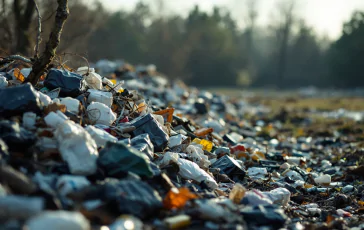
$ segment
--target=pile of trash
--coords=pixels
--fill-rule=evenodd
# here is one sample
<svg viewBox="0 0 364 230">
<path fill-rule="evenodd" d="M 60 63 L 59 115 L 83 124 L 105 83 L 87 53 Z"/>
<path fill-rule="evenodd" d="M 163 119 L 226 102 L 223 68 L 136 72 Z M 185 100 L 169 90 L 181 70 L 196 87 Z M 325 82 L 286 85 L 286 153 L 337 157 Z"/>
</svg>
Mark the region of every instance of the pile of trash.
<svg viewBox="0 0 364 230">
<path fill-rule="evenodd" d="M 159 76 L 154 66 L 134 68 L 123 68 L 115 72 L 115 67 L 100 63 L 97 68 L 81 67 L 76 70 L 61 68 L 50 69 L 38 85 L 23 84 L 31 69 L 14 69 L 0 73 L 0 151 L 1 155 L 0 178 L 0 218 L 2 229 L 68 229 L 77 230 L 98 229 L 102 230 L 159 229 L 334 229 L 364 229 L 364 150 L 352 140 L 330 136 L 312 137 L 281 135 L 284 131 L 279 120 L 261 119 L 270 111 L 265 108 L 251 105 L 240 99 L 234 99 L 189 87 L 179 81 L 171 82 Z M 98 69 L 106 75 L 98 75 Z"/>
</svg>

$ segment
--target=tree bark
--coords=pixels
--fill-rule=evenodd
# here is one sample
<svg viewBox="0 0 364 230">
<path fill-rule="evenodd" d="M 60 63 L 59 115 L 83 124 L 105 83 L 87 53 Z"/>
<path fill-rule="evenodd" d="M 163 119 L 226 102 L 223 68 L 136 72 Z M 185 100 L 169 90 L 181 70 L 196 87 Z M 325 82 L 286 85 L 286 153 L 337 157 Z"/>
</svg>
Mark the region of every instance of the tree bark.
<svg viewBox="0 0 364 230">
<path fill-rule="evenodd" d="M 68 0 L 57 0 L 58 4 L 54 25 L 50 34 L 49 40 L 47 41 L 45 50 L 39 59 L 37 57 L 33 65 L 32 70 L 28 77 L 26 82 L 30 82 L 31 84 L 36 85 L 39 79 L 43 74 L 55 56 L 57 48 L 60 43 L 60 39 L 65 21 L 66 21 L 69 14 L 68 4 Z"/>
<path fill-rule="evenodd" d="M 15 47 L 15 52 L 17 52 L 23 55 L 28 56 L 29 56 L 30 52 L 30 38 L 28 33 L 32 20 L 31 21 L 35 8 L 35 4 L 33 0 L 28 0 L 24 10 L 22 9 L 20 5 L 20 0 L 14 0 L 13 5 L 13 9 L 15 17 L 15 31 L 17 39 Z"/>
</svg>

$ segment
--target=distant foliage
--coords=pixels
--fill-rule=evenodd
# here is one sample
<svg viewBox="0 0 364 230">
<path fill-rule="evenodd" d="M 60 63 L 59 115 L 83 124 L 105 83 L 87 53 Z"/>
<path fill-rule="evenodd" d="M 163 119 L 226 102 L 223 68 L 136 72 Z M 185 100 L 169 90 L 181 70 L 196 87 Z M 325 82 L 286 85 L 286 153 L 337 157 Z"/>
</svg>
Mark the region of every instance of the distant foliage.
<svg viewBox="0 0 364 230">
<path fill-rule="evenodd" d="M 123 59 L 133 64 L 155 64 L 161 72 L 174 79 L 180 78 L 190 84 L 198 86 L 274 87 L 279 88 L 288 88 L 306 86 L 331 87 L 353 87 L 364 86 L 364 79 L 361 75 L 362 71 L 364 47 L 364 12 L 355 12 L 350 20 L 343 25 L 343 35 L 336 41 L 331 42 L 327 39 L 319 37 L 314 30 L 296 15 L 295 10 L 297 8 L 295 0 L 280 0 L 273 12 L 270 22 L 266 27 L 258 27 L 256 21 L 260 13 L 256 6 L 256 0 L 246 0 L 241 18 L 245 19 L 243 28 L 238 28 L 236 21 L 225 8 L 214 8 L 212 12 L 207 13 L 196 7 L 191 9 L 185 17 L 168 14 L 163 8 L 163 0 L 149 2 L 159 2 L 158 9 L 152 10 L 157 5 L 148 5 L 144 1 L 137 4 L 133 10 L 110 12 L 106 10 L 100 2 L 88 3 L 92 1 L 71 0 L 70 5 L 70 16 L 64 28 L 58 53 L 69 52 L 85 55 L 91 61 L 102 59 Z M 17 19 L 18 15 L 11 10 L 14 0 L 2 2 L 4 10 L 0 17 L 0 48 L 12 53 L 20 52 L 28 56 L 32 53 L 36 36 L 36 14 L 32 13 L 32 24 L 19 31 Z M 57 1 L 37 0 L 42 16 L 43 36 L 49 33 Z M 81 65 L 85 63 L 72 60 L 69 64 Z M 25 7 L 26 0 L 16 0 L 22 2 L 21 6 Z M 23 39 L 16 39 L 20 34 Z M 26 12 L 23 8 L 20 13 Z"/>
</svg>

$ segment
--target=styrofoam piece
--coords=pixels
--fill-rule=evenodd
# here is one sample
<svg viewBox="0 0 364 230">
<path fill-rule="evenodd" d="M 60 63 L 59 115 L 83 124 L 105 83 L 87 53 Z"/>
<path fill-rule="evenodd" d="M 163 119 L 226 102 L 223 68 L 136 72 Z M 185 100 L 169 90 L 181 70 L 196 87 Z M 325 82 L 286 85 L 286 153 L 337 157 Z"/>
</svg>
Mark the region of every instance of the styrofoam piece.
<svg viewBox="0 0 364 230">
<path fill-rule="evenodd" d="M 70 111 L 70 112 L 78 114 L 79 113 L 80 101 L 76 99 L 69 97 L 65 97 L 67 98 L 60 98 L 61 104 L 67 105 L 66 106 L 68 111 Z"/>
<path fill-rule="evenodd" d="M 98 90 L 93 89 L 89 89 L 87 92 L 91 93 L 90 94 L 88 97 L 88 103 L 95 102 L 99 102 L 104 104 L 108 106 L 109 107 L 111 107 L 113 100 L 113 96 L 111 92 L 106 92 Z"/>
<path fill-rule="evenodd" d="M 90 125 L 85 128 L 85 129 L 91 136 L 95 141 L 98 147 L 102 147 L 105 146 L 108 141 L 113 142 L 117 142 L 118 140 L 118 139 L 107 132 L 101 129 L 95 127 L 91 125 Z"/>
<path fill-rule="evenodd" d="M 62 115 L 61 117 L 58 113 L 52 112 L 51 112 L 46 116 L 45 115 L 44 120 L 47 125 L 53 128 L 57 128 L 58 125 L 61 124 L 67 120 L 68 119 L 65 119 Z"/>
<path fill-rule="evenodd" d="M 48 106 L 52 101 L 52 99 L 47 95 L 39 91 L 37 92 L 40 100 L 43 104 L 44 106 Z"/>
<path fill-rule="evenodd" d="M 72 121 L 68 120 L 58 126 L 54 134 L 57 140 L 58 144 L 58 149 L 62 156 L 63 160 L 67 162 L 69 167 L 72 174 L 83 175 L 90 175 L 96 172 L 97 168 L 97 163 L 96 163 L 98 156 L 97 146 L 94 140 L 86 130 L 85 130 L 79 125 Z"/>
</svg>

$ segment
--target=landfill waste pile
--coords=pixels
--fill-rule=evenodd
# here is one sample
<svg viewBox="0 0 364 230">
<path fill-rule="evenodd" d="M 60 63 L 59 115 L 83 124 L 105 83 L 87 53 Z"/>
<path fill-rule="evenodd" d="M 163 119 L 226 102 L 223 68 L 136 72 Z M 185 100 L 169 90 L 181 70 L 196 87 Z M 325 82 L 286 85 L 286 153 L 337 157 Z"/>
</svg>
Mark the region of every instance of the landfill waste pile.
<svg viewBox="0 0 364 230">
<path fill-rule="evenodd" d="M 74 70 L 63 67 L 50 69 L 36 86 L 24 82 L 31 69 L 12 68 L 0 73 L 0 150 L 1 156 L 0 179 L 0 209 L 1 229 L 26 229 L 31 230 L 54 229 L 86 230 L 177 229 L 364 229 L 364 150 L 360 142 L 364 140 L 363 134 L 354 136 L 338 130 L 324 132 L 317 129 L 297 134 L 286 129 L 283 124 L 290 114 L 284 113 L 273 116 L 268 108 L 189 87 L 178 81 L 169 81 L 159 76 L 155 66 L 139 66 L 135 67 L 101 61 L 92 68 L 84 66 Z M 298 127 L 309 127 L 311 121 L 307 119 L 291 120 Z"/>
</svg>

